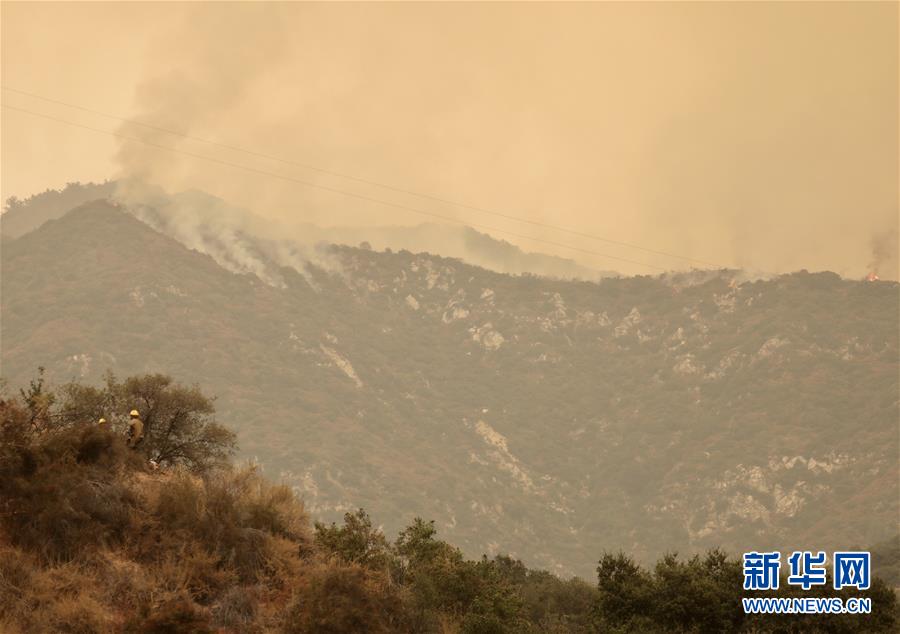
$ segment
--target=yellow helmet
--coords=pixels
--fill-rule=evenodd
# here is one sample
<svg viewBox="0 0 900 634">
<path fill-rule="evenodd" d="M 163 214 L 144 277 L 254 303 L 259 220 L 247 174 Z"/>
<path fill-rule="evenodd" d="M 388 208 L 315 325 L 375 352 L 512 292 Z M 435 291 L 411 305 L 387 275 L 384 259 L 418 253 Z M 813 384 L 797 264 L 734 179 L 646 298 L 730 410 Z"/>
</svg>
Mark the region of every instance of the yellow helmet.
<svg viewBox="0 0 900 634">
<path fill-rule="evenodd" d="M 135 409 L 134 409 L 130 411 L 130 416 L 134 417 L 138 417 L 139 416 L 139 412 Z"/>
<path fill-rule="evenodd" d="M 106 419 L 101 417 L 98 422 L 98 424 L 102 424 L 100 425 L 107 423 Z"/>
</svg>

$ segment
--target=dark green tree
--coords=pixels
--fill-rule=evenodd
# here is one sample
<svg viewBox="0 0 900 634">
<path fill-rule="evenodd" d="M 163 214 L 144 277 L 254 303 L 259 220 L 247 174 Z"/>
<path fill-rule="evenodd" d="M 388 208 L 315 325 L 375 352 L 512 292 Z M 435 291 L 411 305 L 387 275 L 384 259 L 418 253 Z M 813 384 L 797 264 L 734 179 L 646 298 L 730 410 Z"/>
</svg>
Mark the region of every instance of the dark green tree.
<svg viewBox="0 0 900 634">
<path fill-rule="evenodd" d="M 161 465 L 183 465 L 194 471 L 202 472 L 227 462 L 235 450 L 236 438 L 234 433 L 215 421 L 213 399 L 203 394 L 198 385 L 186 386 L 176 383 L 168 375 L 156 374 L 129 377 L 120 383 L 113 374 L 107 374 L 105 385 L 101 387 L 72 383 L 62 386 L 57 418 L 64 425 L 94 424 L 101 415 L 124 432 L 130 410 L 137 409 L 144 424 L 145 439 L 140 448 L 141 452 Z"/>
<path fill-rule="evenodd" d="M 368 568 L 384 570 L 389 567 L 392 557 L 389 543 L 382 532 L 373 526 L 370 517 L 362 508 L 354 513 L 345 513 L 343 526 L 338 526 L 332 522 L 330 526 L 320 522 L 315 522 L 315 544 L 325 551 L 338 557 L 346 563 L 356 563 Z"/>
<path fill-rule="evenodd" d="M 621 628 L 627 631 L 647 627 L 651 624 L 654 605 L 654 593 L 652 577 L 628 556 L 621 552 L 616 554 L 604 553 L 598 563 L 597 567 L 599 596 L 597 607 L 596 621 L 605 629 L 612 628 Z"/>
</svg>

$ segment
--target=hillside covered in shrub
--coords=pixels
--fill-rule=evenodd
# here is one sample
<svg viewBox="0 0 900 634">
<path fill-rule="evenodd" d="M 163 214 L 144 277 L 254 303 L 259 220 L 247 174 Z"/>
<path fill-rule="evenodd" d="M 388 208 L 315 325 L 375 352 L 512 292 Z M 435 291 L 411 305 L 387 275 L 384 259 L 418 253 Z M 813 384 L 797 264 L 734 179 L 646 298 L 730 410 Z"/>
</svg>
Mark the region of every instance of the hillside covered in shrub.
<svg viewBox="0 0 900 634">
<path fill-rule="evenodd" d="M 40 376 L 16 397 L 4 394 L 0 406 L 0 630 L 7 632 L 140 632 L 144 633 L 251 632 L 664 632 L 752 632 L 814 630 L 831 632 L 894 631 L 897 614 L 895 594 L 879 579 L 865 595 L 873 597 L 873 615 L 814 617 L 746 617 L 740 607 L 742 573 L 739 562 L 716 550 L 686 559 L 668 554 L 648 571 L 623 554 L 598 553 L 597 578 L 589 582 L 576 578 L 564 580 L 505 556 L 467 560 L 459 549 L 438 538 L 433 522 L 416 519 L 390 540 L 363 510 L 346 513 L 342 523 L 314 522 L 291 488 L 267 482 L 253 465 L 238 467 L 228 464 L 235 437 L 215 420 L 211 400 L 192 387 L 182 386 L 159 374 L 119 380 L 110 375 L 101 388 L 72 383 L 51 391 Z M 124 415 L 132 405 L 143 408 L 147 438 L 137 451 L 127 448 L 123 439 Z M 98 413 L 109 419 L 106 425 L 96 424 Z"/>
<path fill-rule="evenodd" d="M 497 273 L 433 254 L 333 246 L 314 252 L 187 217 L 161 225 L 150 210 L 131 211 L 96 200 L 3 243 L 2 256 L 3 318 L 0 322 L 2 373 L 16 385 L 27 383 L 38 363 L 57 384 L 76 378 L 96 384 L 108 368 L 122 376 L 163 371 L 217 395 L 216 407 L 235 432 L 241 459 L 257 460 L 266 474 L 301 491 L 309 510 L 329 522 L 363 506 L 394 535 L 419 516 L 434 519 L 438 531 L 470 557 L 505 553 L 557 574 L 592 576 L 591 556 L 599 549 L 624 550 L 648 566 L 663 552 L 701 553 L 710 549 L 781 548 L 838 549 L 879 543 L 896 535 L 900 496 L 898 464 L 900 284 L 846 280 L 834 274 L 804 272 L 761 279 L 736 271 L 709 271 L 582 282 Z M 42 208 L 26 200 L 16 211 L 42 220 Z"/>
</svg>

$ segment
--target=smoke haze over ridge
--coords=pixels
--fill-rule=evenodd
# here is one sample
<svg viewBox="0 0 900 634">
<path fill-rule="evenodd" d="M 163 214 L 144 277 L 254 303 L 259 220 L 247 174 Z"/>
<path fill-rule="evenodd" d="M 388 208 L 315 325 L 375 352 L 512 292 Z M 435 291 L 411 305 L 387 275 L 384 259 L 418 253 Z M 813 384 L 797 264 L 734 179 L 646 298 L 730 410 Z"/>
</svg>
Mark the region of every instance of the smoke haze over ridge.
<svg viewBox="0 0 900 634">
<path fill-rule="evenodd" d="M 804 268 L 860 276 L 875 268 L 883 278 L 898 278 L 897 4 L 392 4 L 36 5 L 2 4 L 4 85 L 236 146 L 535 220 L 727 265 L 780 272 Z M 420 224 L 420 215 L 222 166 L 3 110 L 3 196 L 24 195 L 69 181 L 135 176 L 171 190 L 202 189 L 278 222 L 352 226 Z M 682 261 L 540 229 L 242 154 L 4 92 L 4 103 L 198 154 L 482 224 L 664 267 L 686 268 Z M 646 274 L 652 270 L 500 235 L 524 248 L 575 258 L 594 268 Z"/>
</svg>

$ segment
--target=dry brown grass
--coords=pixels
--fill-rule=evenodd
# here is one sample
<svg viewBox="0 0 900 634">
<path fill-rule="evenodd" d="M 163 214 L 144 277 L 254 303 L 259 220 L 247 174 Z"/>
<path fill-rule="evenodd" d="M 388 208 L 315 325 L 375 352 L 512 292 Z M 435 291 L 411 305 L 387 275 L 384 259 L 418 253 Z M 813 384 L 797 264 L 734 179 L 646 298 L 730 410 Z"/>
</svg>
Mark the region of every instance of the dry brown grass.
<svg viewBox="0 0 900 634">
<path fill-rule="evenodd" d="M 7 545 L 0 546 L 0 620 L 11 623 L 22 632 L 61 632 L 80 633 L 106 632 L 114 630 L 113 614 L 103 603 L 99 595 L 97 579 L 81 564 L 69 562 L 47 567 L 40 566 L 39 560 Z"/>
<path fill-rule="evenodd" d="M 21 423 L 25 419 L 8 402 L 3 404 L 0 446 L 0 631 L 5 632 L 225 632 L 275 631 L 309 563 L 313 547 L 309 520 L 302 505 L 287 487 L 267 483 L 253 467 L 225 469 L 201 476 L 179 469 L 153 473 L 115 435 L 93 427 L 74 427 L 40 435 L 31 434 Z"/>
<path fill-rule="evenodd" d="M 290 634 L 312 632 L 327 634 L 340 634 L 348 632 L 369 632 L 373 633 L 410 631 L 402 591 L 385 576 L 356 564 L 345 564 L 332 562 L 321 562 L 306 569 L 281 625 L 282 631 Z"/>
</svg>

